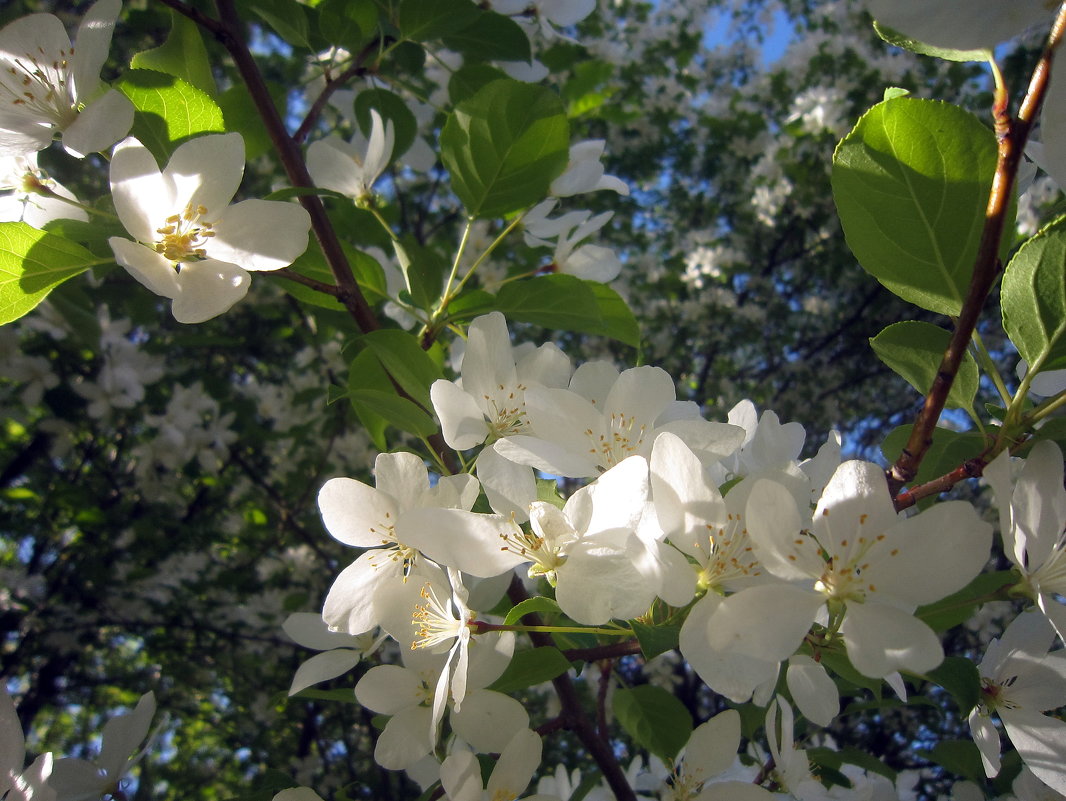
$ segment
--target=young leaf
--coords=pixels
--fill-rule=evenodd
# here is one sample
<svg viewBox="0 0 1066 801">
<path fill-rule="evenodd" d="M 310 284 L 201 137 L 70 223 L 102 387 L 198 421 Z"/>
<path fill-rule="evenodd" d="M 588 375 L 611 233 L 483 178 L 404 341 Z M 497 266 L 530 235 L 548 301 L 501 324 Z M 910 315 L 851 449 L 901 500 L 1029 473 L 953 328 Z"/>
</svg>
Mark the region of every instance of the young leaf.
<svg viewBox="0 0 1066 801">
<path fill-rule="evenodd" d="M 602 330 L 603 322 L 599 314 L 597 301 L 589 283 L 570 275 L 556 274 L 505 284 L 497 295 L 496 306 L 509 320 L 537 324 L 547 328 L 598 333 Z"/>
<path fill-rule="evenodd" d="M 679 644 L 680 625 L 674 626 L 650 626 L 631 619 L 629 623 L 640 645 L 642 654 L 649 660 L 663 653 L 677 648 Z"/>
<path fill-rule="evenodd" d="M 453 105 L 457 105 L 473 95 L 485 85 L 494 81 L 508 78 L 505 72 L 488 64 L 476 62 L 469 64 L 465 64 L 453 73 L 449 79 L 448 86 L 448 94 Z"/>
<path fill-rule="evenodd" d="M 0 324 L 8 323 L 26 314 L 40 303 L 54 287 L 70 278 L 83 272 L 91 265 L 100 263 L 100 259 L 78 244 L 36 229 L 22 222 L 0 222 Z"/>
<path fill-rule="evenodd" d="M 368 333 L 361 338 L 362 344 L 374 353 L 390 376 L 418 403 L 428 410 L 432 408 L 429 392 L 429 387 L 434 381 L 443 377 L 441 370 L 425 352 L 412 334 L 396 329 L 384 329 Z"/>
<path fill-rule="evenodd" d="M 226 131 L 223 116 L 218 106 L 208 95 L 180 78 L 153 70 L 135 69 L 126 72 L 116 86 L 135 106 L 135 116 L 131 133 L 147 147 L 159 163 L 165 164 L 177 146 L 186 140 L 200 134 Z"/>
<path fill-rule="evenodd" d="M 615 692 L 613 706 L 616 718 L 625 730 L 637 743 L 666 762 L 671 761 L 688 741 L 693 729 L 692 718 L 685 706 L 671 693 L 652 685 L 642 685 L 629 689 L 623 689 Z"/>
<path fill-rule="evenodd" d="M 1001 300 L 1004 328 L 1021 355 L 1030 365 L 1039 364 L 1042 369 L 1054 369 L 1066 366 L 1066 283 L 1063 266 L 1066 262 L 1066 218 L 1060 218 L 1042 230 L 1022 246 L 1008 264 L 1003 277 Z"/>
<path fill-rule="evenodd" d="M 441 134 L 442 160 L 451 177 L 453 189 L 472 217 L 497 217 L 532 205 L 546 196 L 551 181 L 566 168 L 569 150 L 569 128 L 560 98 L 546 88 L 507 79 L 492 82 L 483 87 L 472 97 L 457 106 L 446 122 Z"/>
<path fill-rule="evenodd" d="M 561 609 L 553 599 L 541 596 L 536 596 L 527 599 L 514 606 L 507 614 L 504 623 L 506 625 L 513 625 L 519 622 L 524 615 L 536 612 L 547 612 L 553 614 L 561 614 Z"/>
<path fill-rule="evenodd" d="M 950 104 L 908 97 L 899 97 L 874 105 L 840 143 L 834 155 L 831 179 L 833 195 L 848 244 L 862 267 L 898 296 L 923 308 L 948 315 L 958 315 L 967 290 L 985 216 L 985 209 L 997 158 L 995 135 L 970 113 Z"/>
<path fill-rule="evenodd" d="M 420 437 L 426 437 L 438 431 L 435 421 L 414 403 L 392 392 L 368 389 L 356 389 L 349 392 L 349 397 L 358 412 L 360 408 L 371 411 L 395 427 Z"/>
<path fill-rule="evenodd" d="M 446 47 L 464 55 L 466 62 L 496 60 L 529 62 L 532 56 L 529 38 L 523 29 L 513 20 L 508 17 L 492 11 L 483 11 L 473 22 L 455 33 L 444 37 L 443 41 Z"/>
<path fill-rule="evenodd" d="M 456 33 L 474 23 L 480 17 L 480 9 L 470 0 L 403 0 L 398 9 L 397 22 L 401 37 L 415 41 L 428 41 Z"/>
<path fill-rule="evenodd" d="M 870 344 L 877 355 L 885 364 L 902 377 L 923 396 L 928 393 L 937 374 L 943 354 L 951 339 L 951 332 L 932 324 L 918 321 L 906 321 L 889 325 L 876 336 L 870 339 Z M 972 411 L 979 381 L 979 374 L 975 359 L 968 351 L 963 358 L 945 404 L 949 408 L 963 408 Z"/>
<path fill-rule="evenodd" d="M 953 657 L 949 656 L 935 669 L 928 672 L 928 678 L 948 691 L 956 702 L 959 708 L 960 715 L 965 716 L 975 707 L 979 699 L 981 680 L 977 667 L 970 659 L 963 657 Z"/>
<path fill-rule="evenodd" d="M 158 71 L 177 77 L 210 96 L 215 96 L 217 89 L 208 55 L 197 25 L 185 16 L 171 10 L 171 31 L 163 44 L 153 49 L 134 54 L 130 62 L 132 68 Z"/>
<path fill-rule="evenodd" d="M 488 689 L 504 693 L 512 693 L 550 680 L 566 672 L 571 667 L 570 663 L 560 651 L 553 647 L 538 647 L 516 653 L 504 672 Z"/>
</svg>

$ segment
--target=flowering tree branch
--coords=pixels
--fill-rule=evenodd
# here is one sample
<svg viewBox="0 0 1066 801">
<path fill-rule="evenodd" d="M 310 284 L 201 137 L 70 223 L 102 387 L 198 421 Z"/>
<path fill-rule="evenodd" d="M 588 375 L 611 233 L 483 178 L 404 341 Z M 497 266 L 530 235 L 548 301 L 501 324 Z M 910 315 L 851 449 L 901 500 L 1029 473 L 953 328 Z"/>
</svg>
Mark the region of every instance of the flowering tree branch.
<svg viewBox="0 0 1066 801">
<path fill-rule="evenodd" d="M 897 497 L 904 485 L 913 480 L 923 459 L 931 444 L 933 431 L 939 419 L 989 293 L 1001 268 L 999 252 L 1016 177 L 1026 143 L 1047 91 L 1054 54 L 1066 31 L 1066 6 L 1061 6 L 1040 59 L 1032 74 L 1029 86 L 1015 120 L 1008 116 L 1006 99 L 998 96 L 994 108 L 998 148 L 998 159 L 987 206 L 984 225 L 968 293 L 949 343 L 906 445 L 895 463 L 887 472 L 889 487 L 899 509 L 912 504 L 901 505 Z M 947 475 L 959 477 L 945 485 L 944 490 L 969 476 L 965 466 Z"/>
</svg>

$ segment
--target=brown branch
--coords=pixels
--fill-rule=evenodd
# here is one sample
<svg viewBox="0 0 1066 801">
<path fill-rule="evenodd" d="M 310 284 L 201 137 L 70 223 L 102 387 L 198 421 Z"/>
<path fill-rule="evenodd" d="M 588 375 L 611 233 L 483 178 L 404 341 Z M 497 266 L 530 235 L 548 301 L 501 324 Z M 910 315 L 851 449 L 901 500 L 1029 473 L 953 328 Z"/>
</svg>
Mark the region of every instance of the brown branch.
<svg viewBox="0 0 1066 801">
<path fill-rule="evenodd" d="M 980 477 L 989 462 L 983 457 L 976 457 L 969 460 L 950 472 L 930 481 L 907 490 L 902 490 L 895 499 L 895 505 L 897 512 L 910 507 L 921 500 L 947 491 L 963 480 Z"/>
<path fill-rule="evenodd" d="M 260 70 L 244 40 L 242 28 L 233 0 L 216 0 L 219 19 L 215 20 L 180 0 L 159 0 L 164 4 L 191 19 L 214 37 L 229 53 L 250 95 L 292 187 L 313 188 L 314 184 L 308 172 L 298 144 L 288 133 Z M 380 324 L 355 281 L 354 275 L 321 200 L 316 194 L 300 195 L 298 200 L 310 216 L 312 229 L 337 283 L 337 298 L 346 308 L 362 332 L 376 330 Z"/>
<path fill-rule="evenodd" d="M 312 104 L 300 125 L 292 137 L 295 142 L 301 143 L 305 141 L 334 92 L 353 78 L 373 71 L 363 63 L 380 45 L 378 40 L 374 39 L 363 48 L 355 58 L 352 64 L 340 73 L 336 78 L 328 80 L 325 87 Z"/>
<path fill-rule="evenodd" d="M 932 441 L 932 436 L 988 295 L 1001 268 L 998 255 L 1018 169 L 1026 142 L 1047 91 L 1054 53 L 1066 31 L 1066 4 L 1059 9 L 1043 53 L 1033 72 L 1028 89 L 1015 120 L 1008 118 L 1005 98 L 997 98 L 994 108 L 998 147 L 998 159 L 987 206 L 984 226 L 969 289 L 950 341 L 905 447 L 886 475 L 892 496 L 896 497 L 905 484 L 913 480 Z"/>
<path fill-rule="evenodd" d="M 630 786 L 609 742 L 599 736 L 595 727 L 585 714 L 573 682 L 567 672 L 552 680 L 562 707 L 562 712 L 559 718 L 562 725 L 571 731 L 581 740 L 600 769 L 617 801 L 637 801 L 634 791 Z M 512 603 L 516 605 L 529 598 L 521 582 L 515 575 L 508 590 L 508 595 Z M 534 646 L 554 646 L 551 637 L 542 632 L 528 632 Z M 543 625 L 540 616 L 535 613 L 530 613 L 522 617 L 528 620 L 530 625 Z"/>
<path fill-rule="evenodd" d="M 313 279 L 303 275 L 290 268 L 282 268 L 277 270 L 264 272 L 264 275 L 283 278 L 303 285 L 315 290 L 332 296 L 337 297 L 340 291 L 337 286 Z"/>
</svg>

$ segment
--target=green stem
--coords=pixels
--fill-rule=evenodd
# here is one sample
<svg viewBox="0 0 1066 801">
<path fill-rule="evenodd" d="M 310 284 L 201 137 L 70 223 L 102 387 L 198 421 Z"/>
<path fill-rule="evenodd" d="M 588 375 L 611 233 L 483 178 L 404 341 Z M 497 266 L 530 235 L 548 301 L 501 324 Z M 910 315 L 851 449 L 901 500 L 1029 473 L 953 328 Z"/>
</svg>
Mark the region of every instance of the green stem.
<svg viewBox="0 0 1066 801">
<path fill-rule="evenodd" d="M 1011 395 L 1005 384 L 978 331 L 975 329 L 972 336 L 976 356 L 982 367 L 993 383 L 1005 406 L 1009 406 L 1012 401 Z"/>
<path fill-rule="evenodd" d="M 633 632 L 627 629 L 612 629 L 593 627 L 524 625 L 518 624 L 509 625 L 488 623 L 480 621 L 473 621 L 470 625 L 476 629 L 476 633 L 480 634 L 492 631 L 502 631 L 552 633 L 598 634 L 609 636 L 632 636 Z"/>
<path fill-rule="evenodd" d="M 522 212 L 510 223 L 501 232 L 497 237 L 475 261 L 456 287 L 455 294 L 461 292 L 466 283 L 477 269 L 515 228 L 520 224 L 526 213 Z"/>
<path fill-rule="evenodd" d="M 121 222 L 120 218 L 116 215 L 84 204 L 72 199 L 61 196 L 43 184 L 39 184 L 31 193 L 62 202 L 82 210 L 91 215 L 95 215 L 113 220 L 117 222 Z"/>
<path fill-rule="evenodd" d="M 1055 396 L 1047 399 L 1033 409 L 1025 419 L 1029 425 L 1034 424 L 1045 418 L 1055 411 L 1066 406 L 1066 390 Z"/>
</svg>

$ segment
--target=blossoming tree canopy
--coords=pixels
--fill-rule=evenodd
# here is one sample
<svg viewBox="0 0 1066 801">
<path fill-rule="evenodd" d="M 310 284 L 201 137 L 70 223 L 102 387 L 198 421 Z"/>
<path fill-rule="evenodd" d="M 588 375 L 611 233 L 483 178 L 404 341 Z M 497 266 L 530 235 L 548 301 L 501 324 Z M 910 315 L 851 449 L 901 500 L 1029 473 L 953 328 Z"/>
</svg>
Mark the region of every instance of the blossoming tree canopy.
<svg viewBox="0 0 1066 801">
<path fill-rule="evenodd" d="M 467 0 L 154 0 L 45 9 L 17 0 L 0 10 L 0 509 L 0 665 L 0 800 L 207 798 L 288 801 L 355 798 L 765 800 L 1057 797 L 1066 792 L 1063 575 L 1066 328 L 1066 227 L 1061 217 L 1061 47 L 1066 11 L 1055 3 L 843 2 L 822 4 Z M 794 31 L 779 60 L 750 36 L 774 20 Z"/>
</svg>

